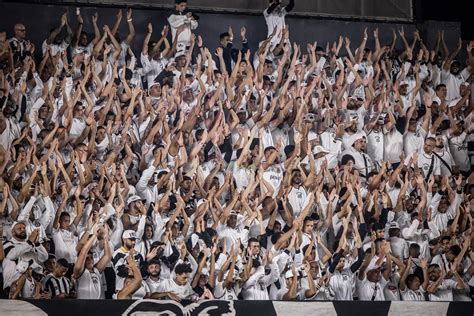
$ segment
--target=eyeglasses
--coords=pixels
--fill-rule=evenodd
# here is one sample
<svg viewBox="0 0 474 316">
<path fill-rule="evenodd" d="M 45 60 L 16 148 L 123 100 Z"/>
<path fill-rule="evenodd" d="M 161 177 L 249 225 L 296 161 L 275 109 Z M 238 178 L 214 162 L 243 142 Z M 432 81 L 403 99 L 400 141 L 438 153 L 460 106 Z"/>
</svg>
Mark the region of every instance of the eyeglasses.
<svg viewBox="0 0 474 316">
<path fill-rule="evenodd" d="M 16 31 L 22 32 L 26 32 L 26 29 L 17 29 Z"/>
</svg>

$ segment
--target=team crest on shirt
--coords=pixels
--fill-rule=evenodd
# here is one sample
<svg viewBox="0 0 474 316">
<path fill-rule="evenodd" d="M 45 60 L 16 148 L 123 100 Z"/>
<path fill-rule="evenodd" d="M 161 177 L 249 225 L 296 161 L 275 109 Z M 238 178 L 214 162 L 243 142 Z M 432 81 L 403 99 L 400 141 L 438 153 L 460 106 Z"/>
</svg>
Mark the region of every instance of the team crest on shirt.
<svg viewBox="0 0 474 316">
<path fill-rule="evenodd" d="M 160 301 L 156 300 L 145 299 L 137 301 L 127 308 L 122 315 L 125 316 L 131 315 L 135 316 L 144 315 L 157 315 L 180 316 L 214 315 L 221 315 L 228 316 L 237 315 L 234 306 L 233 301 L 209 300 L 205 300 L 187 305 L 183 305 L 180 303 L 170 300 Z"/>
</svg>

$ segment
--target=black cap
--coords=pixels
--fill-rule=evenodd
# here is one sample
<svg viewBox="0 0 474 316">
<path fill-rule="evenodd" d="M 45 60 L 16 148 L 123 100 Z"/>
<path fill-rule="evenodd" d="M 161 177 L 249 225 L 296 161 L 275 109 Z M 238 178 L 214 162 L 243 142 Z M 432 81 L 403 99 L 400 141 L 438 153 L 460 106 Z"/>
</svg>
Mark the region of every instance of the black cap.
<svg viewBox="0 0 474 316">
<path fill-rule="evenodd" d="M 172 71 L 164 70 L 158 74 L 156 78 L 155 76 L 154 82 L 159 82 L 162 87 L 165 80 L 166 79 L 172 77 L 176 76 L 175 75 Z"/>
<path fill-rule="evenodd" d="M 187 0 L 175 0 L 175 3 L 178 4 L 183 3 L 187 3 Z"/>
</svg>

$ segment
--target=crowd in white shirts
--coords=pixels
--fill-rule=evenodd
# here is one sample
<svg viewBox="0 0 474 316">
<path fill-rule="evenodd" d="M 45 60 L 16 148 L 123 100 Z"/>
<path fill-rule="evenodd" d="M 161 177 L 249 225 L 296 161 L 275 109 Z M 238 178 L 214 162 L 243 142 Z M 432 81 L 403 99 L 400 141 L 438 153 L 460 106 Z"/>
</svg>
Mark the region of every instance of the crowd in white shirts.
<svg viewBox="0 0 474 316">
<path fill-rule="evenodd" d="M 402 30 L 394 31 L 392 43 L 380 43 L 378 30 L 364 31 L 361 38 L 339 38 L 323 47 L 314 42 L 302 47 L 290 41 L 290 31 L 284 16 L 294 8 L 294 1 L 271 0 L 264 14 L 269 33 L 254 52 L 249 48 L 245 26 L 235 38 L 232 28 L 219 35 L 220 47 L 211 53 L 199 33 L 199 23 L 209 23 L 188 9 L 186 0 L 178 0 L 166 26 L 157 33 L 152 24 L 136 26 L 147 32 L 140 52 L 130 49 L 136 43 L 132 9 L 125 16 L 129 34 L 120 38 L 118 31 L 124 17 L 120 10 L 113 26 L 99 27 L 99 15 L 92 16 L 93 38 L 83 30 L 84 20 L 79 11 L 73 22 L 64 14 L 43 44 L 29 42 L 24 23 L 14 25 L 14 36 L 8 40 L 6 32 L 0 33 L 0 225 L 1 297 L 15 299 L 111 299 L 336 300 L 470 301 L 474 292 L 474 254 L 472 247 L 474 122 L 473 105 L 474 42 L 462 43 L 450 52 L 440 31 L 435 46 L 428 48 L 417 30 L 409 36 Z M 375 47 L 366 46 L 369 36 L 374 38 Z M 396 50 L 400 39 L 404 49 Z"/>
</svg>

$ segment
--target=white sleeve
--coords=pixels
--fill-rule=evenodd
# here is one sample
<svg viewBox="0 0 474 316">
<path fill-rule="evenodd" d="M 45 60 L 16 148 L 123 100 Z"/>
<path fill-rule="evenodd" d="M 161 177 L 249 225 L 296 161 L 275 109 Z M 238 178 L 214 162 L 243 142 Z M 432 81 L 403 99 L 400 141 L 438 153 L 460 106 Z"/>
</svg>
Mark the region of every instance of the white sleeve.
<svg viewBox="0 0 474 316">
<path fill-rule="evenodd" d="M 13 261 L 17 260 L 20 256 L 32 250 L 34 248 L 33 247 L 25 243 L 21 243 L 23 244 L 15 244 L 14 248 L 11 249 L 6 257 L 8 259 Z"/>
<path fill-rule="evenodd" d="M 30 109 L 28 116 L 31 123 L 29 124 L 36 123 L 35 117 L 35 113 L 37 113 L 37 112 L 45 102 L 43 99 L 44 98 L 39 97 L 34 103 Z"/>
<path fill-rule="evenodd" d="M 271 271 L 269 275 L 265 275 L 261 280 L 263 284 L 267 287 L 269 286 L 278 280 L 279 272 L 278 266 L 274 263 L 270 263 L 272 264 L 269 264 Z"/>
<path fill-rule="evenodd" d="M 66 245 L 63 240 L 60 232 L 59 229 L 53 229 L 53 233 L 52 234 L 53 240 L 55 247 L 55 254 L 58 258 L 62 258 L 67 257 L 67 254 L 71 253 L 70 252 L 70 251 Z"/>
<path fill-rule="evenodd" d="M 148 167 L 143 173 L 135 187 L 137 191 L 137 192 L 140 196 L 146 189 L 149 181 L 151 177 L 152 177 L 155 170 L 155 168 L 152 164 L 152 166 Z"/>
<path fill-rule="evenodd" d="M 27 203 L 20 212 L 20 213 L 17 218 L 17 221 L 27 221 L 29 217 L 30 212 L 33 206 L 36 201 L 36 197 L 32 196 L 31 196 L 30 200 Z"/>
<path fill-rule="evenodd" d="M 55 215 L 56 211 L 55 207 L 49 196 L 47 196 L 43 198 L 43 199 L 46 209 L 46 210 L 43 214 L 40 221 L 42 226 L 46 229 L 53 220 Z"/>
<path fill-rule="evenodd" d="M 139 223 L 137 229 L 137 233 L 136 231 L 137 238 L 141 240 L 143 236 L 145 224 L 146 222 L 146 216 L 141 215 L 140 218 Z"/>
<path fill-rule="evenodd" d="M 168 17 L 168 21 L 171 27 L 173 28 L 177 28 L 184 24 L 186 19 L 187 19 L 186 16 L 176 15 L 177 14 L 173 14 Z"/>
<path fill-rule="evenodd" d="M 415 232 L 418 227 L 419 223 L 419 220 L 417 219 L 415 219 L 410 226 L 404 229 L 403 230 L 402 232 L 403 238 L 407 239 L 411 239 L 414 235 Z"/>
<path fill-rule="evenodd" d="M 114 207 L 109 203 L 108 202 L 105 206 L 106 210 L 106 216 L 104 220 L 107 221 L 110 217 L 114 215 L 115 213 L 116 212 Z"/>
<path fill-rule="evenodd" d="M 123 224 L 120 218 L 117 220 L 117 224 L 111 236 L 110 240 L 112 243 L 115 249 L 119 248 L 121 246 L 122 240 Z"/>
<path fill-rule="evenodd" d="M 165 230 L 165 224 L 161 215 L 159 212 L 155 212 L 153 215 L 152 220 L 153 218 L 153 224 L 155 225 L 154 230 L 154 239 L 157 240 L 161 240 L 161 238 Z"/>
<path fill-rule="evenodd" d="M 193 30 L 197 29 L 198 25 L 198 21 L 197 21 L 193 19 L 191 21 L 191 30 Z"/>
</svg>

